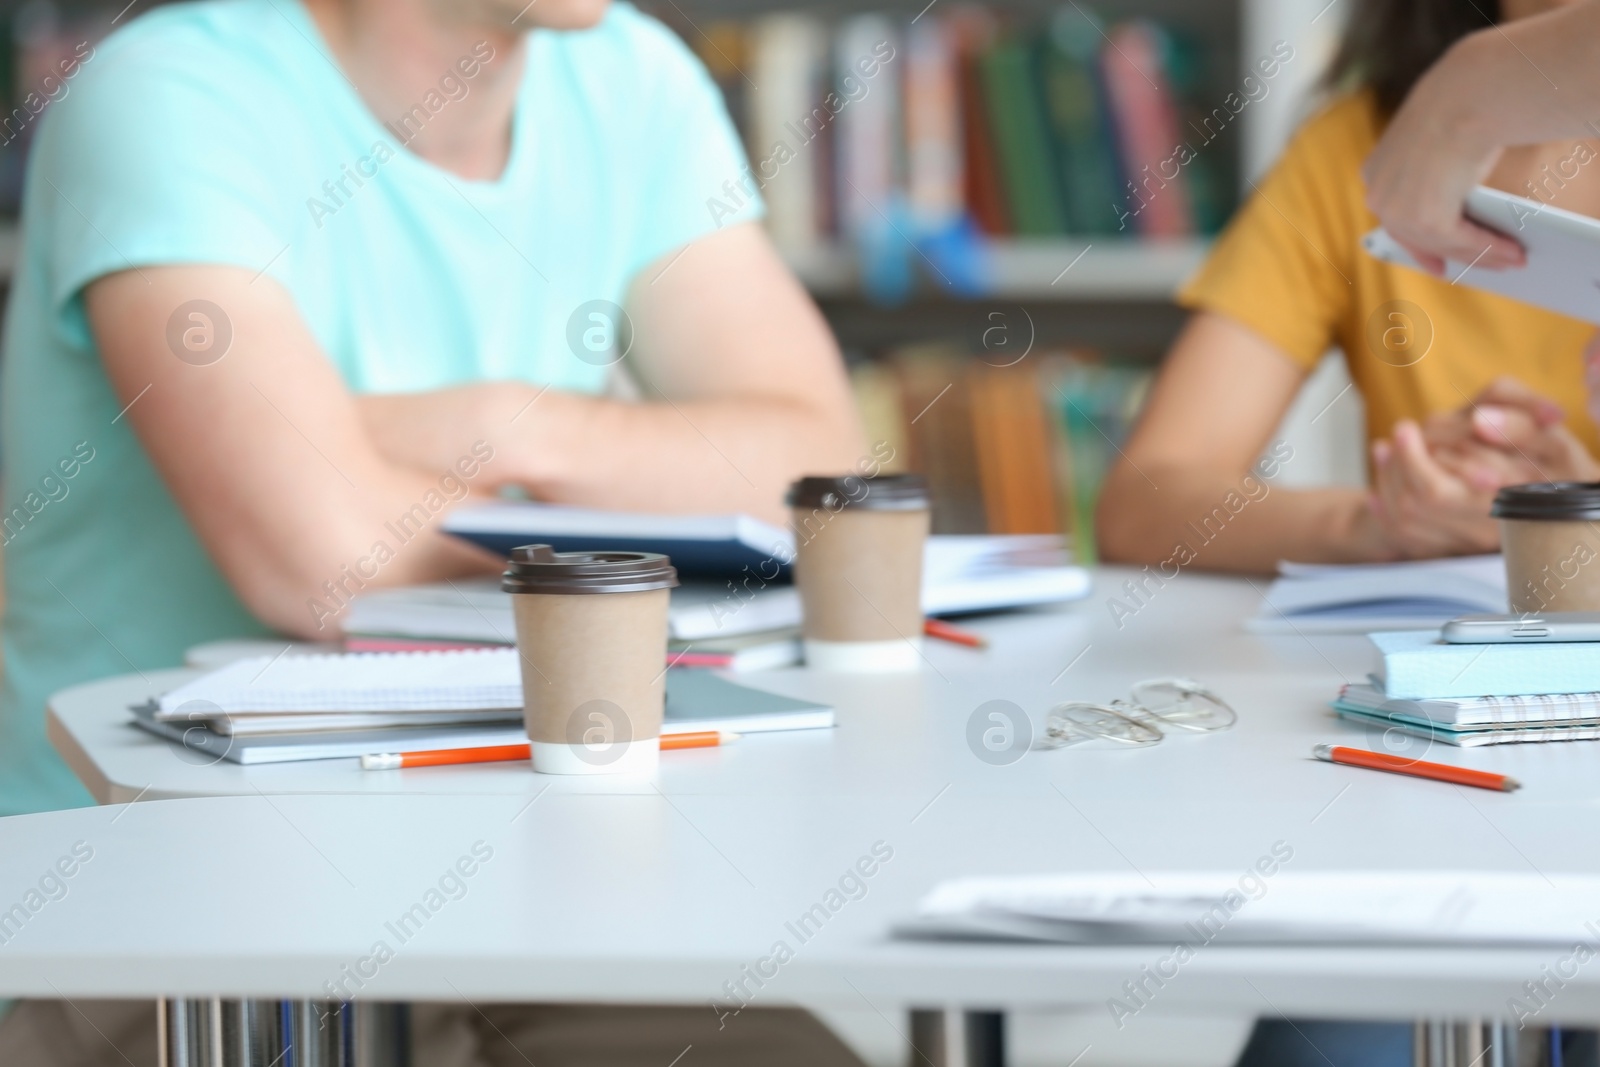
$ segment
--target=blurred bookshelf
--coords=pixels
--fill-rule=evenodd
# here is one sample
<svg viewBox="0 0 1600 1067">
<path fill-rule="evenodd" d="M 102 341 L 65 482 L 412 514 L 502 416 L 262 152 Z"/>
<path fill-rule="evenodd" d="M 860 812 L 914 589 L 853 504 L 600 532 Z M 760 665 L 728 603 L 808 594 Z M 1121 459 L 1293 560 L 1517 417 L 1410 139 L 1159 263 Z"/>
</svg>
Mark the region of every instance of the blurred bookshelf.
<svg viewBox="0 0 1600 1067">
<path fill-rule="evenodd" d="M 988 284 L 978 299 L 1166 301 L 1203 260 L 1209 244 L 1205 239 L 1094 242 L 1086 240 L 999 240 L 982 252 L 989 259 Z M 860 294 L 858 259 L 848 248 L 836 243 L 808 248 L 784 248 L 784 258 L 803 284 L 819 299 L 842 299 Z"/>
<path fill-rule="evenodd" d="M 635 0 L 680 34 L 721 88 L 751 165 L 706 200 L 712 220 L 732 211 L 759 185 L 773 241 L 829 321 L 849 364 L 857 401 L 871 435 L 896 446 L 896 468 L 922 471 L 933 481 L 938 528 L 945 532 L 1066 532 L 1082 557 L 1092 557 L 1092 514 L 1105 470 L 1137 413 L 1154 368 L 1185 320 L 1172 296 L 1308 109 L 1346 6 L 1325 0 L 882 0 L 866 11 L 850 0 Z M 0 10 L 0 88 L 10 91 L 0 121 L 39 89 L 61 57 L 162 0 L 26 0 Z M 0 132 L 0 283 L 12 273 L 18 241 L 14 221 L 26 148 L 38 122 L 29 119 L 18 136 Z"/>
</svg>

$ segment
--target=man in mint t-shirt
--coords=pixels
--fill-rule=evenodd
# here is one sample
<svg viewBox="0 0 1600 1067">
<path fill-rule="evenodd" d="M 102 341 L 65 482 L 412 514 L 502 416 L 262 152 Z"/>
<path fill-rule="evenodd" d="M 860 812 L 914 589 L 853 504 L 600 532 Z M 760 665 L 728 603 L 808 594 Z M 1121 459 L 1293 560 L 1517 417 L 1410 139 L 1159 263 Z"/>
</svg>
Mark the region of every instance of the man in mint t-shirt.
<svg viewBox="0 0 1600 1067">
<path fill-rule="evenodd" d="M 0 815 L 87 803 L 89 799 L 43 738 L 44 700 L 57 688 L 103 676 L 176 665 L 196 641 L 268 631 L 326 640 L 354 591 L 496 571 L 500 562 L 439 535 L 441 516 L 458 501 L 515 487 L 538 499 L 646 510 L 779 513 L 782 486 L 801 472 L 851 468 L 863 446 L 836 349 L 815 308 L 781 264 L 758 225 L 762 205 L 714 84 L 676 36 L 627 5 L 586 0 L 219 0 L 157 8 L 80 54 L 70 91 L 42 114 L 25 193 L 23 247 L 7 317 L 1 382 L 6 580 L 0 731 Z M 623 353 L 644 401 L 624 404 L 601 395 Z M 747 191 L 728 217 L 728 182 Z"/>
</svg>

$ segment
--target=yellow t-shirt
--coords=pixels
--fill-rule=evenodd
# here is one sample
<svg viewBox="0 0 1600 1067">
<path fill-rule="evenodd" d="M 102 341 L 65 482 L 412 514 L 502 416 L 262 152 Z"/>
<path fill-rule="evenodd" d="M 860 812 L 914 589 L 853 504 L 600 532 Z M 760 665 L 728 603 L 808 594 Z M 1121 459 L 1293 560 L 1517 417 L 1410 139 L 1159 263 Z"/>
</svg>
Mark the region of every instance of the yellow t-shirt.
<svg viewBox="0 0 1600 1067">
<path fill-rule="evenodd" d="M 1600 454 L 1600 431 L 1587 412 L 1582 355 L 1595 326 L 1373 258 L 1362 249 L 1359 238 L 1379 223 L 1366 207 L 1360 168 L 1381 134 L 1381 121 L 1371 95 L 1362 91 L 1335 101 L 1298 131 L 1278 163 L 1236 215 L 1201 268 L 1183 287 L 1178 298 L 1183 307 L 1220 313 L 1255 331 L 1308 371 L 1334 343 L 1342 348 L 1353 381 L 1365 399 L 1368 440 L 1388 437 L 1396 421 L 1459 408 L 1498 375 L 1511 375 L 1563 406 L 1569 426 L 1593 452 Z"/>
</svg>

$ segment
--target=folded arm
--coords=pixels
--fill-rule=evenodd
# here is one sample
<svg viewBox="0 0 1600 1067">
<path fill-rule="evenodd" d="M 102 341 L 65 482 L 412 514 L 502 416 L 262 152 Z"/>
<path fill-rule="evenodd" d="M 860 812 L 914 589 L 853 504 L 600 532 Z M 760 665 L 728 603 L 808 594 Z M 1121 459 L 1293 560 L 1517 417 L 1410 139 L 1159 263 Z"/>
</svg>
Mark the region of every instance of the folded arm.
<svg viewBox="0 0 1600 1067">
<path fill-rule="evenodd" d="M 784 266 L 760 227 L 747 223 L 707 236 L 643 269 L 632 285 L 625 304 L 634 329 L 628 365 L 645 391 L 642 404 L 589 397 L 515 383 L 490 383 L 434 393 L 361 398 L 360 405 L 367 428 L 386 453 L 424 466 L 456 453 L 475 434 L 506 440 L 504 475 L 539 499 L 563 503 L 667 512 L 738 511 L 777 520 L 785 486 L 800 474 L 846 472 L 857 465 L 866 447 L 836 346 L 816 307 Z"/>
<path fill-rule="evenodd" d="M 413 583 L 496 569 L 497 561 L 436 532 L 446 506 L 496 478 L 500 442 L 487 438 L 474 455 L 471 440 L 446 461 L 429 465 L 400 463 L 380 450 L 364 427 L 356 403 L 304 324 L 288 292 L 269 278 L 227 266 L 175 266 L 122 272 L 93 282 L 84 293 L 89 321 L 113 389 L 157 471 L 224 576 L 253 614 L 287 634 L 328 639 L 332 627 L 315 603 L 338 604 L 359 587 Z M 226 322 L 201 309 L 199 319 L 178 315 L 195 348 L 182 359 L 168 342 L 168 322 L 181 305 L 204 299 L 219 308 Z M 224 355 L 210 363 L 206 348 L 232 332 Z M 327 582 L 344 594 L 330 599 Z"/>
<path fill-rule="evenodd" d="M 642 271 L 627 300 L 635 339 L 629 357 L 647 395 L 639 404 L 579 396 L 520 383 L 492 382 L 417 394 L 352 397 L 280 285 L 238 269 L 206 266 L 152 268 L 112 275 L 91 284 L 85 296 L 89 320 L 113 387 L 159 473 L 221 571 L 254 614 L 286 633 L 325 638 L 330 632 L 315 602 L 336 603 L 356 588 L 414 583 L 495 570 L 499 561 L 437 533 L 444 511 L 462 499 L 517 485 L 540 499 L 586 505 L 679 512 L 738 511 L 779 519 L 784 486 L 802 473 L 843 472 L 856 466 L 866 448 L 836 348 L 824 322 L 757 227 L 747 224 L 708 237 Z M 220 307 L 233 336 L 225 356 L 211 363 L 178 358 L 168 342 L 168 323 L 176 308 L 199 298 Z"/>
</svg>

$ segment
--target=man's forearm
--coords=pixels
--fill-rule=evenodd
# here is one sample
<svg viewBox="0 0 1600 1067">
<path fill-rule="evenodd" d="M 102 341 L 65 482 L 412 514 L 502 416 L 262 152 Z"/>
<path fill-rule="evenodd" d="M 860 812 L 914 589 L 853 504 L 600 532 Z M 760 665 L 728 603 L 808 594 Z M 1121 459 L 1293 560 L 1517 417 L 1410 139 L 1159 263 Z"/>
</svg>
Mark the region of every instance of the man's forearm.
<svg viewBox="0 0 1600 1067">
<path fill-rule="evenodd" d="M 539 499 L 571 504 L 665 512 L 743 512 L 771 519 L 782 516 L 782 493 L 791 479 L 806 473 L 844 473 L 855 469 L 869 451 L 853 409 L 847 401 L 836 409 L 791 400 L 760 396 L 635 403 L 588 397 L 517 383 L 493 383 L 434 393 L 361 398 L 362 413 L 379 449 L 394 460 L 427 469 L 451 457 L 471 440 L 487 440 L 497 452 L 493 476 L 499 485 L 517 485 Z"/>
<path fill-rule="evenodd" d="M 850 473 L 866 457 L 867 445 L 853 410 L 831 412 L 776 398 L 719 399 L 630 403 L 551 392 L 528 409 L 523 444 L 515 445 L 530 491 L 544 499 L 575 504 L 669 512 L 739 512 L 774 520 L 784 515 L 782 496 L 789 482 L 805 473 Z"/>
</svg>

